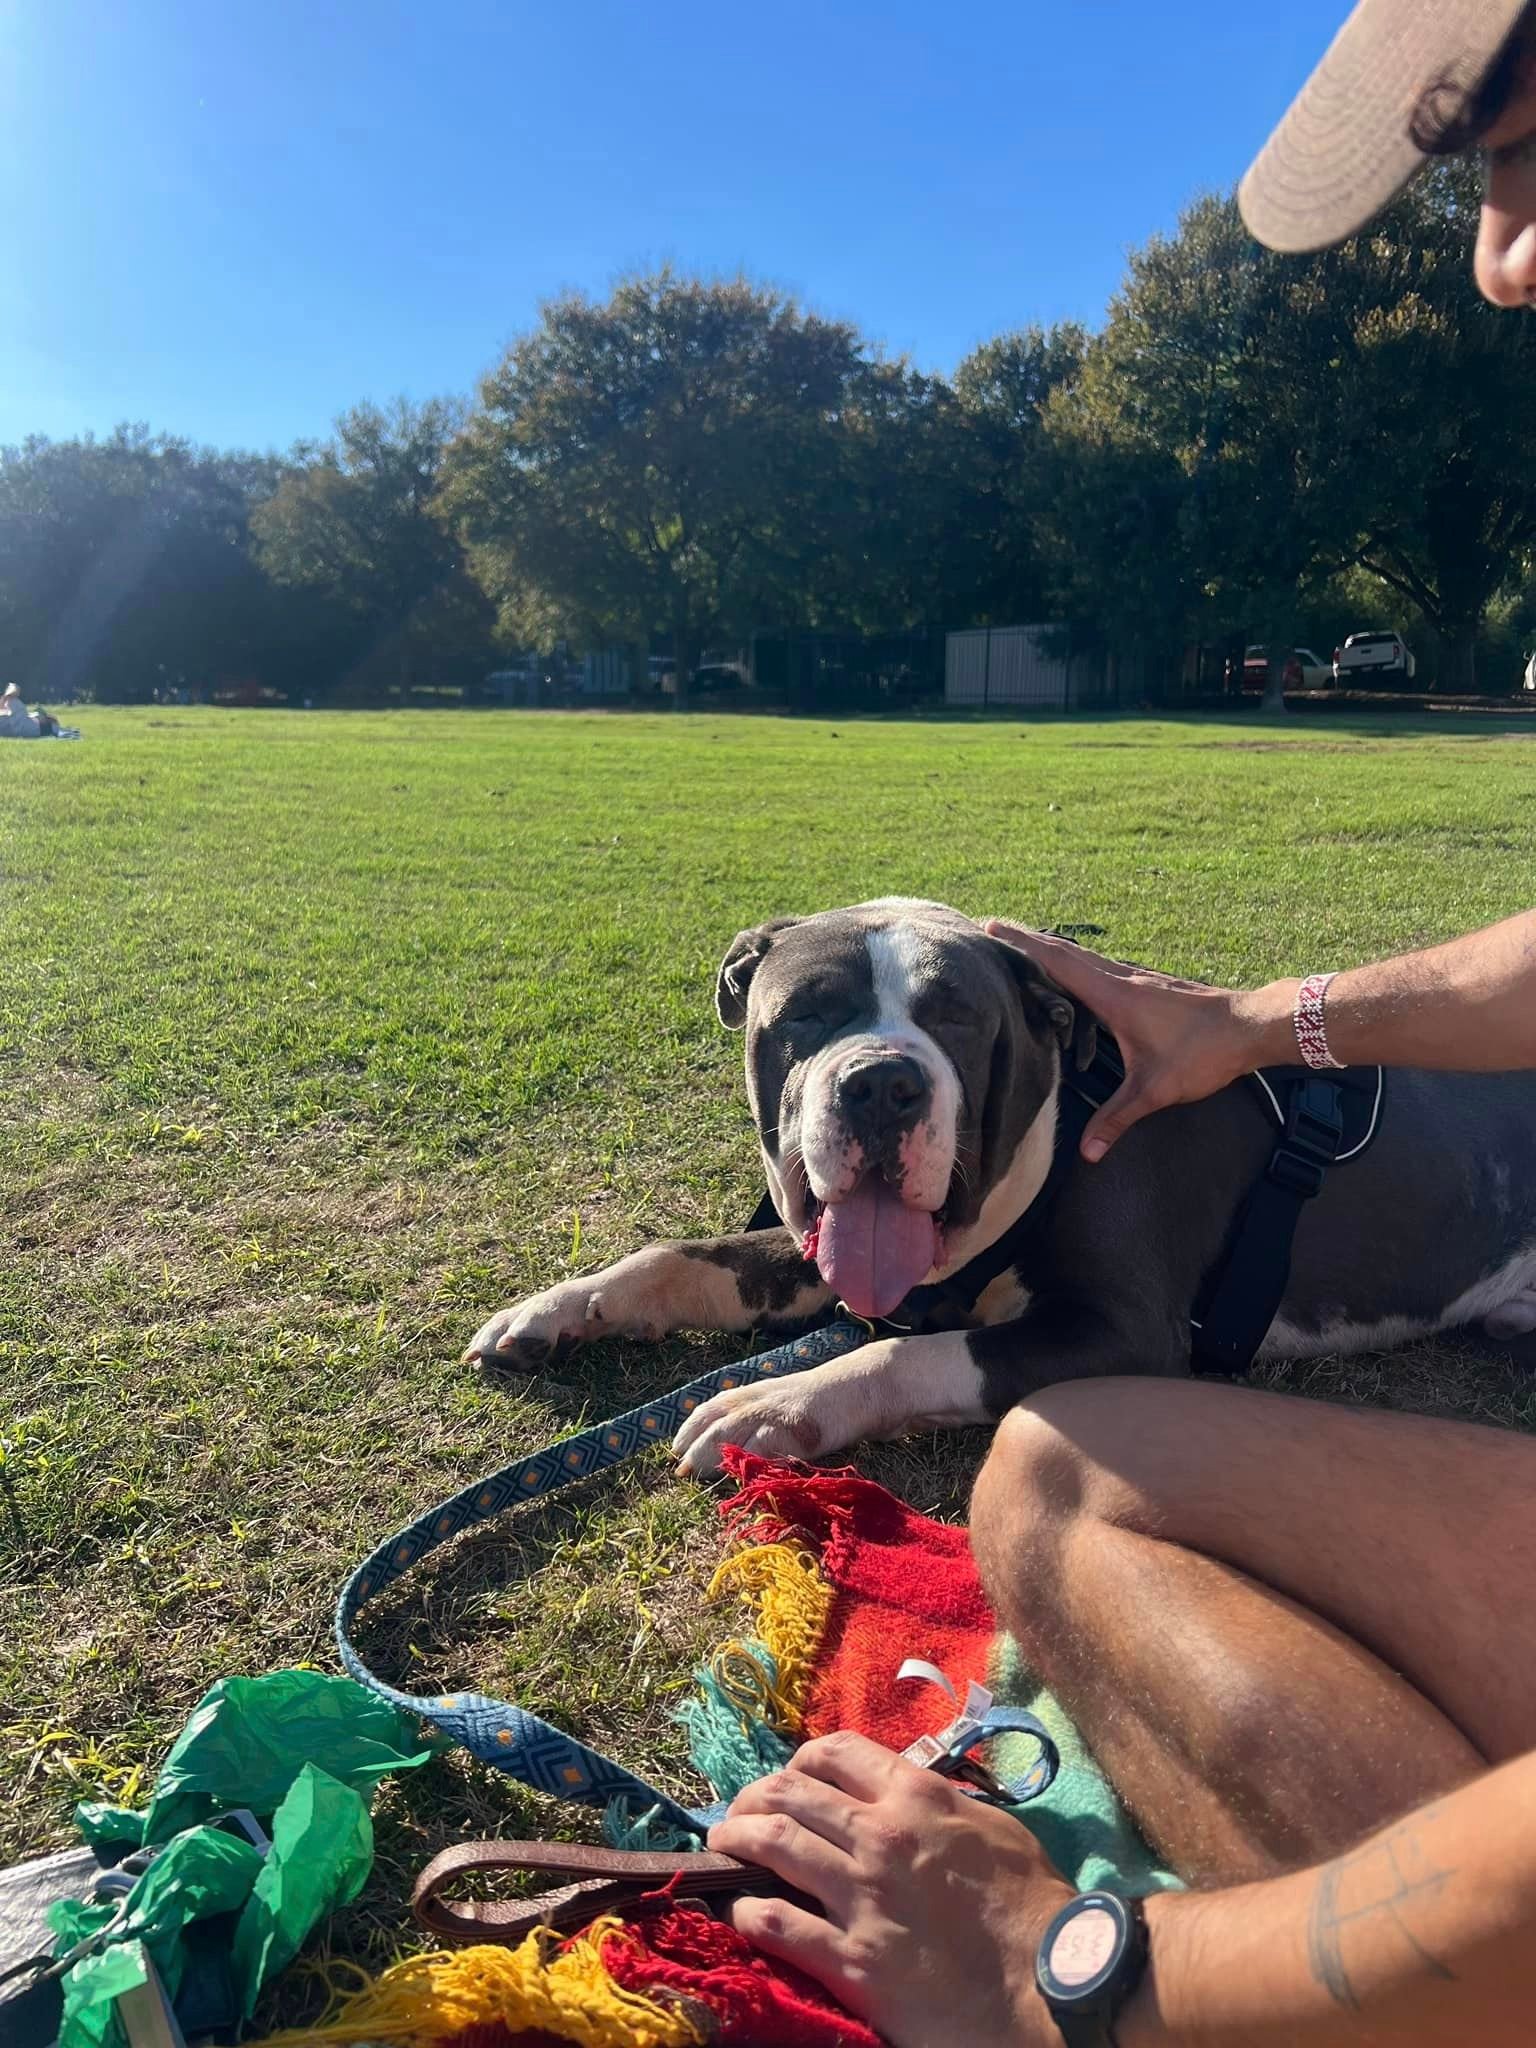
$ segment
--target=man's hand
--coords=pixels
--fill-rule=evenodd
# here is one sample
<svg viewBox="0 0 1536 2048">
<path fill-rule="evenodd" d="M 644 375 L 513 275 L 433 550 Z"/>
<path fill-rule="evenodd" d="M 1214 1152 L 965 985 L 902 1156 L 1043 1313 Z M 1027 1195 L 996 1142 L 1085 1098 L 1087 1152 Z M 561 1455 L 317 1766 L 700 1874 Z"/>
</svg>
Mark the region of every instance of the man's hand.
<svg viewBox="0 0 1536 2048">
<path fill-rule="evenodd" d="M 709 1836 L 710 1848 L 765 1866 L 820 1904 L 825 1917 L 783 1900 L 744 1897 L 731 1911 L 735 1928 L 762 1950 L 802 1969 L 900 2048 L 1059 2048 L 1060 2036 L 1033 1984 L 1035 1950 L 1050 1919 L 1073 1894 L 1025 1826 L 859 1734 L 842 1733 L 804 1744 L 786 1770 L 747 1787 Z"/>
<path fill-rule="evenodd" d="M 1096 1163 L 1135 1122 L 1161 1108 L 1202 1099 L 1260 1065 L 1293 1061 L 1297 1058 L 1291 1016 L 1298 983 L 1276 983 L 1251 994 L 1207 986 L 1111 960 L 1073 944 L 995 919 L 984 926 L 989 934 L 1015 947 L 1099 1018 L 1119 1043 L 1127 1073 L 1121 1088 L 1088 1122 L 1080 1145 L 1084 1158 Z"/>
</svg>

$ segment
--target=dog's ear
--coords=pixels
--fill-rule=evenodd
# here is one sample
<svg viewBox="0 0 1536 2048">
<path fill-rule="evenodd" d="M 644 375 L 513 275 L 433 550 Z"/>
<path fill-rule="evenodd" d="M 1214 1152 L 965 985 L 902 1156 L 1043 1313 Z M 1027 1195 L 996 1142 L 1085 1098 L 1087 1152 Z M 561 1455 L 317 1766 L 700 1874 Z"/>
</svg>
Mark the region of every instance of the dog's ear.
<svg viewBox="0 0 1536 2048">
<path fill-rule="evenodd" d="M 717 976 L 715 1006 L 721 1023 L 730 1031 L 744 1028 L 751 981 L 772 943 L 774 935 L 798 923 L 797 917 L 783 917 L 738 933 L 724 957 Z"/>
<path fill-rule="evenodd" d="M 1091 1012 L 1061 989 L 1059 985 L 1020 951 L 1000 940 L 993 941 L 1022 995 L 1027 1016 L 1043 1017 L 1058 1038 L 1064 1061 L 1070 1060 L 1080 1073 L 1092 1063 L 1097 1049 L 1097 1021 Z"/>
</svg>

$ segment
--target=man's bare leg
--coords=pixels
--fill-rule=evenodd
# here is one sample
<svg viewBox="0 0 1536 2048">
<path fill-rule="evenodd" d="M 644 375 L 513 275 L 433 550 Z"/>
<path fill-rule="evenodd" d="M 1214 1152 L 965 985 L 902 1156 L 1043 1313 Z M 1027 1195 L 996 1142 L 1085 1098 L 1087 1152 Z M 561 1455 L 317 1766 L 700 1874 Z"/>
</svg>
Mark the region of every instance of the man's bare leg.
<svg viewBox="0 0 1536 2048">
<path fill-rule="evenodd" d="M 1536 1440 L 1492 1429 L 1347 1408 L 1198 1382 L 1111 1380 L 1050 1388 L 1004 1420 L 976 1489 L 972 1540 L 1001 1617 L 1069 1710 L 1159 1851 L 1194 1882 L 1232 1883 L 1336 1853 L 1379 1824 L 1536 1743 Z"/>
</svg>

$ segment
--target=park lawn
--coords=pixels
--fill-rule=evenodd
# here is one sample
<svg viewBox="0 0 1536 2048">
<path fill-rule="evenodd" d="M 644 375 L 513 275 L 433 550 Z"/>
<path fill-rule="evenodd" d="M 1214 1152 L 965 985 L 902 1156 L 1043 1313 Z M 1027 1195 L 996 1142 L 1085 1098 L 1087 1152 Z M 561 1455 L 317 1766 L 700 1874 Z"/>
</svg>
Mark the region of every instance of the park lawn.
<svg viewBox="0 0 1536 2048">
<path fill-rule="evenodd" d="M 85 709 L 83 744 L 0 747 L 0 1004 L 6 1049 L 0 1143 L 6 1213 L 0 1289 L 0 1860 L 66 1840 L 75 1797 L 142 1799 L 164 1745 L 213 1678 L 307 1660 L 331 1669 L 330 1607 L 349 1566 L 386 1531 L 506 1458 L 730 1357 L 722 1339 L 608 1346 L 562 1366 L 549 1386 L 482 1375 L 458 1354 L 487 1309 L 654 1237 L 734 1227 L 752 1207 L 758 1178 L 734 1043 L 713 1019 L 713 970 L 735 930 L 767 916 L 897 893 L 941 897 L 969 911 L 1102 926 L 1113 950 L 1204 977 L 1250 980 L 1435 940 L 1536 899 L 1536 728 L 1524 722 L 861 722 L 498 713 L 353 715 Z M 661 1459 L 467 1541 L 364 1632 L 377 1662 L 408 1687 L 501 1690 L 685 1792 L 693 1791 L 669 1717 L 699 1649 L 723 1631 L 701 1599 L 715 1540 L 712 1495 L 671 1479 Z M 384 1791 L 375 1878 L 331 1940 L 376 1965 L 401 1941 L 407 1874 L 433 1849 L 467 1832 L 549 1833 L 570 1816 L 451 1757 Z M 1536 1426 L 1536 1402 L 1508 1363 L 1443 1346 L 1312 1368 L 1277 1383 Z M 958 1513 L 983 1435 L 862 1454 L 919 1505 Z"/>
</svg>

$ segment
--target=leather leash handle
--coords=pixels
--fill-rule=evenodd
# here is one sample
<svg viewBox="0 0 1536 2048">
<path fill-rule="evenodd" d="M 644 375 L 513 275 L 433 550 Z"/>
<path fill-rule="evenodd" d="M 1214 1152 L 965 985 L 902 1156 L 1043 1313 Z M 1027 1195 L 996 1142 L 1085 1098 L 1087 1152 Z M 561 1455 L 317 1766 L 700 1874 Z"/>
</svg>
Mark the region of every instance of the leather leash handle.
<svg viewBox="0 0 1536 2048">
<path fill-rule="evenodd" d="M 747 1892 L 776 1892 L 786 1890 L 772 1872 L 713 1852 L 626 1852 L 595 1845 L 525 1841 L 487 1841 L 453 1846 L 439 1853 L 421 1872 L 412 1891 L 412 1908 L 419 1925 L 443 1939 L 460 1943 L 488 1941 L 515 1945 L 540 1926 L 562 1932 L 579 1928 L 601 1914 L 630 1908 L 647 1894 L 666 1890 L 676 1897 L 734 1896 Z M 564 1874 L 573 1880 L 532 1898 L 512 1901 L 446 1900 L 441 1893 L 466 1874 L 487 1872 Z"/>
</svg>

